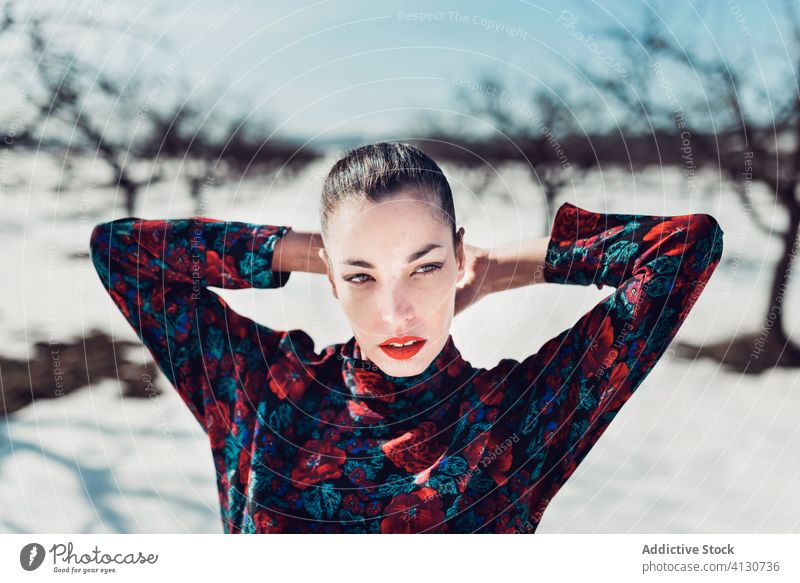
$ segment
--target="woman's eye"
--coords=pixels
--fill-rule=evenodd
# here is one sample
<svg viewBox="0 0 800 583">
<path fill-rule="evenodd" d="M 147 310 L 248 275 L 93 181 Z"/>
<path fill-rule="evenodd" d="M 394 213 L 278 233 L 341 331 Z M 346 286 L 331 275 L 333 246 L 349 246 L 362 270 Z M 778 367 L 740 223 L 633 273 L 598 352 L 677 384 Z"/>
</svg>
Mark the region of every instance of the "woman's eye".
<svg viewBox="0 0 800 583">
<path fill-rule="evenodd" d="M 368 278 L 371 276 L 364 274 L 359 274 L 345 278 L 348 282 L 353 284 L 356 285 L 362 285 L 367 282 L 363 280 L 359 280 L 356 278 Z"/>
<path fill-rule="evenodd" d="M 366 274 L 358 274 L 344 278 L 347 282 L 357 286 L 366 284 L 372 277 Z M 413 273 L 417 274 L 426 275 L 441 269 L 443 264 L 439 263 L 430 263 L 432 264 L 427 264 L 420 267 Z M 359 279 L 364 278 L 366 279 Z"/>
<path fill-rule="evenodd" d="M 424 265 L 419 268 L 418 273 L 422 273 L 424 274 L 433 272 L 441 268 L 443 264 L 439 263 L 431 263 L 433 264 L 428 264 Z M 427 271 L 422 271 L 420 272 L 419 270 L 425 270 Z"/>
</svg>

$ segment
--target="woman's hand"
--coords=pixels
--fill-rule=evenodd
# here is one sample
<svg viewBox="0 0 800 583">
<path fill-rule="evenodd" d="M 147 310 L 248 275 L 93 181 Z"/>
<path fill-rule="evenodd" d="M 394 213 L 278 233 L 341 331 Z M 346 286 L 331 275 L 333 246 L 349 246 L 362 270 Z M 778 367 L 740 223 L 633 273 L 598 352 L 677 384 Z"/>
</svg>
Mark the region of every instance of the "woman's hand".
<svg viewBox="0 0 800 583">
<path fill-rule="evenodd" d="M 491 293 L 544 282 L 545 260 L 550 237 L 540 237 L 489 250 L 464 244 L 465 258 L 465 277 L 457 284 L 457 288 L 454 313 L 457 314 L 483 297 Z"/>
<path fill-rule="evenodd" d="M 493 291 L 493 283 L 490 278 L 492 273 L 490 269 L 491 255 L 489 250 L 473 246 L 465 243 L 464 247 L 465 261 L 465 270 L 464 277 L 457 284 L 454 313 L 457 314 Z"/>
</svg>

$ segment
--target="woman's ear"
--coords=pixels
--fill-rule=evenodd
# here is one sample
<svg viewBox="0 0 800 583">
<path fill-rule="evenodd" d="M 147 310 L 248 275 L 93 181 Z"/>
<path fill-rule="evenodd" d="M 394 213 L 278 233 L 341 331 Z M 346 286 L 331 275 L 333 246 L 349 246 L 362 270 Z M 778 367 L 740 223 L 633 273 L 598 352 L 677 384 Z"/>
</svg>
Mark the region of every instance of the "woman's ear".
<svg viewBox="0 0 800 583">
<path fill-rule="evenodd" d="M 459 280 L 463 277 L 464 272 L 465 268 L 465 262 L 464 235 L 465 231 L 463 227 L 460 227 L 457 232 L 457 240 L 456 255 L 458 267 L 458 271 L 460 275 Z"/>
<path fill-rule="evenodd" d="M 318 249 L 318 254 L 321 259 L 324 263 L 326 267 L 326 274 L 331 286 L 334 297 L 338 300 L 338 295 L 336 289 L 333 279 L 333 275 L 330 260 L 323 246 Z"/>
</svg>

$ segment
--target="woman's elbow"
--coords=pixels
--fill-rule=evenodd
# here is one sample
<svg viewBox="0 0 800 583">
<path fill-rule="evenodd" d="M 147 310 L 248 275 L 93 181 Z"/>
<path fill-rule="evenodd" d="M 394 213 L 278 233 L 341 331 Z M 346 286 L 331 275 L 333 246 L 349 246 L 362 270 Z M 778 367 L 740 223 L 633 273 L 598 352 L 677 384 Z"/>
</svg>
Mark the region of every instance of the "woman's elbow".
<svg viewBox="0 0 800 583">
<path fill-rule="evenodd" d="M 694 223 L 699 231 L 697 239 L 698 243 L 702 246 L 709 263 L 718 263 L 722 257 L 723 249 L 723 240 L 724 232 L 718 221 L 713 215 L 705 213 L 696 214 L 698 220 Z"/>
</svg>

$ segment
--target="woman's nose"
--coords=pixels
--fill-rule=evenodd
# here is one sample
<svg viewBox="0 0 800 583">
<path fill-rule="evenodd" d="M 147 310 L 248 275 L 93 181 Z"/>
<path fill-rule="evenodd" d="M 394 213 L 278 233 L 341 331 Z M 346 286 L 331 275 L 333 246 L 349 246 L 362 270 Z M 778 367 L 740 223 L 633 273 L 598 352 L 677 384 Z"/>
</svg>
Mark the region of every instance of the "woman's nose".
<svg viewBox="0 0 800 583">
<path fill-rule="evenodd" d="M 395 286 L 384 293 L 380 301 L 380 310 L 382 319 L 388 324 L 394 327 L 398 327 L 412 321 L 415 315 L 413 304 L 409 295 L 401 286 Z"/>
</svg>

